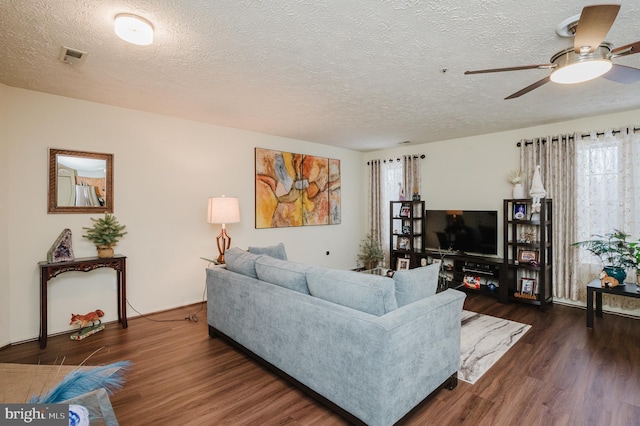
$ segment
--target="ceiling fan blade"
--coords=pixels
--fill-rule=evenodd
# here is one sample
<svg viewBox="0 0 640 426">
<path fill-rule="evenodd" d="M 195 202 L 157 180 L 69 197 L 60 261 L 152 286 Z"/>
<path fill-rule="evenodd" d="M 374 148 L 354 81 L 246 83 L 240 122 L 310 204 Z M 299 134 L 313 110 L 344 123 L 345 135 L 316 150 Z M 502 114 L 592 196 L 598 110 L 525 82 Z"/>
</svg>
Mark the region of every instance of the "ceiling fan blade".
<svg viewBox="0 0 640 426">
<path fill-rule="evenodd" d="M 574 43 L 574 48 L 576 53 L 580 53 L 581 47 L 589 46 L 589 52 L 593 52 L 602 42 L 606 36 L 614 22 L 621 5 L 611 4 L 609 5 L 595 5 L 583 7 L 576 29 Z"/>
<path fill-rule="evenodd" d="M 469 71 L 464 72 L 465 75 L 476 74 L 489 73 L 509 71 L 525 70 L 530 69 L 547 69 L 555 67 L 555 64 L 548 63 L 550 64 L 540 64 L 532 65 L 520 66 L 501 68 L 489 69 Z"/>
<path fill-rule="evenodd" d="M 618 57 L 625 56 L 637 53 L 640 53 L 640 41 L 615 48 L 611 52 L 611 56 Z"/>
<path fill-rule="evenodd" d="M 506 100 L 513 99 L 521 96 L 545 84 L 550 81 L 550 76 L 548 76 L 532 84 L 517 92 L 516 92 L 509 96 L 504 99 Z"/>
<path fill-rule="evenodd" d="M 611 70 L 602 76 L 603 77 L 609 80 L 625 84 L 630 84 L 640 80 L 640 69 L 632 67 L 614 64 Z"/>
</svg>

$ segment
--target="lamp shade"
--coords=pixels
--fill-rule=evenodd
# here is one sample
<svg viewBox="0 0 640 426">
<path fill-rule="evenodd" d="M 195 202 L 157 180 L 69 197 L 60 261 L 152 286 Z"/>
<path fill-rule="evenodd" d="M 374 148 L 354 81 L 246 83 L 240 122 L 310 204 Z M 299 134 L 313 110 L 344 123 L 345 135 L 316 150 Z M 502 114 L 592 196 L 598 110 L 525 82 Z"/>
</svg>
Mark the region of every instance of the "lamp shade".
<svg viewBox="0 0 640 426">
<path fill-rule="evenodd" d="M 239 202 L 237 197 L 223 197 L 210 197 L 208 201 L 208 205 L 207 222 L 211 224 L 224 224 L 240 222 Z"/>
<path fill-rule="evenodd" d="M 565 84 L 571 84 L 585 82 L 596 78 L 606 73 L 612 68 L 611 55 L 612 44 L 604 42 L 591 52 L 587 47 L 582 48 L 577 53 L 573 47 L 557 53 L 551 58 L 551 62 L 556 65 L 555 69 L 550 76 L 550 80 L 556 83 Z"/>
<path fill-rule="evenodd" d="M 551 81 L 562 84 L 573 84 L 588 81 L 598 77 L 608 72 L 612 67 L 612 62 L 606 59 L 583 62 L 578 62 L 556 69 L 551 75 Z"/>
</svg>

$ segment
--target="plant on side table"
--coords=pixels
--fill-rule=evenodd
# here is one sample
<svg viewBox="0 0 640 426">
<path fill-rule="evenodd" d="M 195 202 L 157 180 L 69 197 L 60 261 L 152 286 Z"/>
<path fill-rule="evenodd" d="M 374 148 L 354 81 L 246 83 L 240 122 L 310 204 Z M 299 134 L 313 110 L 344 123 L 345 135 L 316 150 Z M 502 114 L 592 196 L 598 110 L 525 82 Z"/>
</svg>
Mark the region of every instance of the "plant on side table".
<svg viewBox="0 0 640 426">
<path fill-rule="evenodd" d="M 615 230 L 604 235 L 593 235 L 591 240 L 577 242 L 572 244 L 572 246 L 583 248 L 598 257 L 601 261 L 603 266 L 603 270 L 607 275 L 616 279 L 622 285 L 626 277 L 626 270 L 631 269 L 636 269 L 638 265 L 637 243 L 633 243 L 628 240 L 631 235 L 619 230 Z"/>
<path fill-rule="evenodd" d="M 123 232 L 126 226 L 124 225 L 120 225 L 114 215 L 107 213 L 106 212 L 104 217 L 98 219 L 90 218 L 95 224 L 91 227 L 84 227 L 82 228 L 88 232 L 83 237 L 93 242 L 96 246 L 98 253 L 98 257 L 103 258 L 109 258 L 114 256 L 114 252 L 113 248 L 117 243 L 127 232 Z"/>
<path fill-rule="evenodd" d="M 360 246 L 360 252 L 358 255 L 358 260 L 363 263 L 364 267 L 368 270 L 373 269 L 378 266 L 378 263 L 384 259 L 384 253 L 381 246 L 379 241 L 374 238 L 372 234 L 367 234 L 366 238 L 365 238 Z"/>
<path fill-rule="evenodd" d="M 640 241 L 636 242 L 630 243 L 631 248 L 632 248 L 635 259 L 636 267 L 635 265 L 636 271 L 636 280 L 638 285 L 640 286 Z"/>
</svg>

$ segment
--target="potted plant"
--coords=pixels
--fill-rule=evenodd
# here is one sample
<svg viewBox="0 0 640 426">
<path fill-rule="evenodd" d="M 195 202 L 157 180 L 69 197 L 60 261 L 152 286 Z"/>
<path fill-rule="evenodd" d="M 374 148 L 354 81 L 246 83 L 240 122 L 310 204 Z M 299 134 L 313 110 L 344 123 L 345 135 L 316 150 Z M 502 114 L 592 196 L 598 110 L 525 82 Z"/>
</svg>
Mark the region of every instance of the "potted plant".
<svg viewBox="0 0 640 426">
<path fill-rule="evenodd" d="M 360 252 L 358 255 L 358 260 L 364 264 L 365 269 L 369 270 L 377 267 L 378 263 L 384 259 L 384 253 L 380 244 L 378 240 L 374 238 L 372 234 L 367 234 L 367 235 L 363 242 L 360 246 Z"/>
<path fill-rule="evenodd" d="M 91 227 L 83 227 L 83 229 L 87 231 L 83 237 L 91 241 L 95 244 L 98 251 L 98 257 L 103 258 L 113 257 L 114 253 L 113 248 L 122 236 L 123 236 L 128 232 L 123 232 L 125 228 L 125 225 L 120 225 L 114 215 L 105 212 L 105 217 L 96 219 L 91 217 L 91 219 L 95 224 Z"/>
<path fill-rule="evenodd" d="M 603 269 L 608 275 L 617 279 L 619 283 L 623 283 L 626 276 L 626 269 L 636 269 L 638 264 L 637 255 L 637 250 L 632 242 L 626 241 L 631 235 L 619 230 L 614 230 L 613 232 L 602 235 L 593 235 L 594 239 L 573 243 L 572 245 L 578 247 L 583 248 L 590 252 L 599 258 L 603 265 Z"/>
<path fill-rule="evenodd" d="M 631 248 L 632 248 L 635 259 L 636 267 L 635 265 L 636 271 L 636 279 L 639 286 L 640 284 L 640 241 L 636 242 L 630 243 Z"/>
</svg>

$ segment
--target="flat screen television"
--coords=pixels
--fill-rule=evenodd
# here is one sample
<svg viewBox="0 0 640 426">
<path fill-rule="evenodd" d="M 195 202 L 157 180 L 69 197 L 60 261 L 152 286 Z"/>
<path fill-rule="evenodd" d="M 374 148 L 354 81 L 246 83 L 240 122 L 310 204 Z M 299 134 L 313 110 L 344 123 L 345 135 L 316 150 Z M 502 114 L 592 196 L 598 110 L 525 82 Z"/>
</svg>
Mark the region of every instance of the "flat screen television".
<svg viewBox="0 0 640 426">
<path fill-rule="evenodd" d="M 497 211 L 463 210 L 426 210 L 425 216 L 426 236 L 425 249 L 437 249 L 451 251 L 492 255 L 497 255 L 498 246 Z"/>
</svg>

